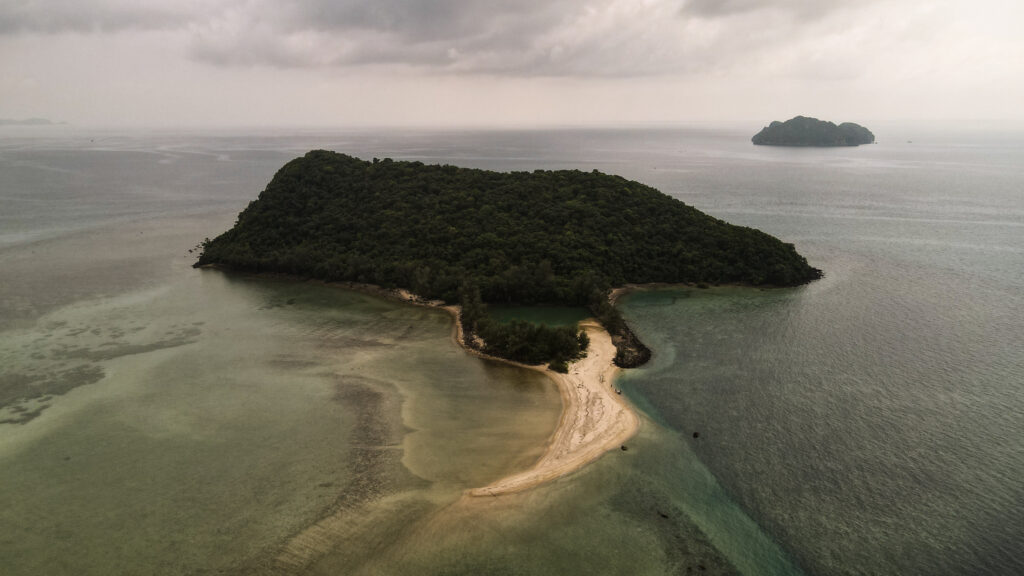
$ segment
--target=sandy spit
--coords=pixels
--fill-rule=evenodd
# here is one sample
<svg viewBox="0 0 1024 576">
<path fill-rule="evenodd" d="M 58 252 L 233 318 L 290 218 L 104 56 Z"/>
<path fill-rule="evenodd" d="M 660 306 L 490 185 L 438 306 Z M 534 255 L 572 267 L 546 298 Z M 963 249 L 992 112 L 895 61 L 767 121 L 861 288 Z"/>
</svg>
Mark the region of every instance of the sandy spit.
<svg viewBox="0 0 1024 576">
<path fill-rule="evenodd" d="M 474 355 L 515 365 L 543 373 L 555 382 L 560 392 L 563 406 L 561 418 L 545 452 L 535 465 L 529 469 L 501 479 L 486 486 L 468 490 L 466 495 L 493 497 L 525 491 L 578 470 L 601 457 L 605 452 L 619 448 L 638 431 L 640 419 L 628 402 L 614 386 L 614 379 L 619 370 L 612 362 L 617 352 L 609 333 L 595 320 L 582 321 L 579 326 L 586 331 L 590 340 L 587 356 L 571 364 L 567 374 L 562 374 L 541 366 L 532 366 L 486 355 L 467 343 L 462 330 L 459 306 L 446 306 L 439 302 L 428 302 L 404 290 L 391 291 L 391 296 L 410 303 L 442 308 L 448 311 L 454 318 L 453 340 Z M 628 286 L 613 294 L 613 299 L 636 286 Z"/>
<path fill-rule="evenodd" d="M 366 284 L 344 282 L 335 284 L 348 289 L 376 294 L 416 305 L 444 309 L 453 316 L 452 339 L 466 351 L 480 357 L 513 365 L 543 373 L 554 381 L 559 389 L 563 405 L 561 418 L 542 457 L 531 468 L 504 478 L 485 486 L 468 490 L 465 494 L 472 497 L 493 497 L 525 491 L 578 470 L 601 457 L 605 452 L 619 448 L 638 431 L 640 420 L 636 412 L 614 386 L 614 379 L 619 370 L 613 363 L 616 351 L 610 335 L 595 319 L 579 323 L 591 339 L 587 357 L 570 364 L 568 374 L 557 373 L 543 366 L 531 366 L 488 355 L 466 342 L 461 323 L 461 307 L 422 298 L 404 289 L 388 289 Z M 631 285 L 612 292 L 612 302 L 622 294 L 639 287 Z"/>
<path fill-rule="evenodd" d="M 532 468 L 467 492 L 471 496 L 497 496 L 524 491 L 573 472 L 596 460 L 609 450 L 617 449 L 638 431 L 639 418 L 622 395 L 614 387 L 614 377 L 619 369 L 612 362 L 616 352 L 610 336 L 597 322 L 588 320 L 580 324 L 591 339 L 587 357 L 570 365 L 569 374 L 562 374 L 540 367 L 529 367 L 542 372 L 554 380 L 559 387 L 563 404 L 562 416 L 545 453 Z"/>
</svg>

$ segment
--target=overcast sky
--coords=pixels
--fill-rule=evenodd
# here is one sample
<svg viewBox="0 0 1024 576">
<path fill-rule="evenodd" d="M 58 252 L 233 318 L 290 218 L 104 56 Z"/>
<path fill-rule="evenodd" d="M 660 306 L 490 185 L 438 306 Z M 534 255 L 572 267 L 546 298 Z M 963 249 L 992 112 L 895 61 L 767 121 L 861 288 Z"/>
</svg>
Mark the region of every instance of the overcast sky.
<svg viewBox="0 0 1024 576">
<path fill-rule="evenodd" d="M 87 125 L 523 125 L 752 120 L 762 123 L 803 113 L 837 121 L 964 119 L 1024 120 L 1024 0 L 294 0 L 0 0 L 0 118 L 44 117 Z"/>
</svg>

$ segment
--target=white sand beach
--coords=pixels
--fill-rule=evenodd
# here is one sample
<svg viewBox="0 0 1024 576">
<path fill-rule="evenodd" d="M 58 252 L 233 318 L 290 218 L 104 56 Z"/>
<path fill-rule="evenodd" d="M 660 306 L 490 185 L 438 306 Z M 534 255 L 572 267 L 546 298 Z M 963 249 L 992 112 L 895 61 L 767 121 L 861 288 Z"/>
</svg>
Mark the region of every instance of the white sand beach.
<svg viewBox="0 0 1024 576">
<path fill-rule="evenodd" d="M 587 321 L 580 324 L 591 338 L 587 357 L 570 365 L 569 374 L 560 374 L 545 368 L 530 367 L 545 373 L 558 384 L 563 402 L 562 416 L 545 453 L 532 468 L 497 481 L 489 485 L 467 491 L 470 496 L 495 496 L 523 491 L 578 470 L 610 450 L 617 449 L 638 431 L 639 417 L 614 387 L 614 378 L 619 369 L 612 363 L 616 351 L 609 334 L 595 321 Z"/>
</svg>

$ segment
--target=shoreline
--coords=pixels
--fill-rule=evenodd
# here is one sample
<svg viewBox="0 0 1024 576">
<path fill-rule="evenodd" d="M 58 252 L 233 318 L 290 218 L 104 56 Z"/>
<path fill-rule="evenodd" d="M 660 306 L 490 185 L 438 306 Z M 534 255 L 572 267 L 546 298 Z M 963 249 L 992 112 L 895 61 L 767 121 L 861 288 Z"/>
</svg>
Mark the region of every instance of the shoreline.
<svg viewBox="0 0 1024 576">
<path fill-rule="evenodd" d="M 562 408 L 559 422 L 549 438 L 545 452 L 532 467 L 497 480 L 485 486 L 466 490 L 465 494 L 470 497 L 497 496 L 522 492 L 577 471 L 634 436 L 639 429 L 640 418 L 631 405 L 614 386 L 614 379 L 621 369 L 614 362 L 617 351 L 610 334 L 593 318 L 578 323 L 590 339 L 587 356 L 570 364 L 568 374 L 562 374 L 549 369 L 544 365 L 529 365 L 487 354 L 466 342 L 461 322 L 461 308 L 457 305 L 448 305 L 439 300 L 426 300 L 403 288 L 390 289 L 370 284 L 351 282 L 329 282 L 313 280 L 328 286 L 333 286 L 425 307 L 448 311 L 453 321 L 451 337 L 455 344 L 471 355 L 542 373 L 554 382 L 560 393 Z M 288 274 L 271 274 L 270 276 L 311 281 Z M 617 298 L 619 291 L 633 287 L 621 287 L 611 294 Z M 207 265 L 202 268 L 220 268 Z"/>
<path fill-rule="evenodd" d="M 621 369 L 613 364 L 616 351 L 609 334 L 595 320 L 587 320 L 579 324 L 587 333 L 591 342 L 587 357 L 571 364 L 569 374 L 561 374 L 540 366 L 519 365 L 545 374 L 555 382 L 559 389 L 563 405 L 560 421 L 552 435 L 545 452 L 531 468 L 500 479 L 486 486 L 466 491 L 466 495 L 474 497 L 497 496 L 522 492 L 577 471 L 634 436 L 639 429 L 640 419 L 626 399 L 614 389 L 614 377 Z"/>
<path fill-rule="evenodd" d="M 557 373 L 543 365 L 529 365 L 487 354 L 466 342 L 461 320 L 461 307 L 424 299 L 404 289 L 388 289 L 373 285 L 353 283 L 327 283 L 345 288 L 386 297 L 414 305 L 444 310 L 451 315 L 453 322 L 451 337 L 455 344 L 471 355 L 541 373 L 553 381 L 559 390 L 562 406 L 559 422 L 549 438 L 545 452 L 532 467 L 497 480 L 485 486 L 466 490 L 464 494 L 470 497 L 492 497 L 523 492 L 578 471 L 634 436 L 640 428 L 640 418 L 631 405 L 614 386 L 614 378 L 622 369 L 614 364 L 617 351 L 610 334 L 593 318 L 578 323 L 591 340 L 586 357 L 570 364 L 568 374 Z"/>
<path fill-rule="evenodd" d="M 795 285 L 753 284 L 729 282 L 721 283 L 686 282 L 674 283 L 662 282 L 640 283 L 630 283 L 611 289 L 608 298 L 609 302 L 614 306 L 622 297 L 635 292 L 641 292 L 661 290 L 684 289 L 710 290 L 718 288 L 744 288 L 760 290 L 777 290 L 800 287 L 809 284 L 811 280 L 803 283 Z"/>
<path fill-rule="evenodd" d="M 461 308 L 457 305 L 447 305 L 438 301 L 427 301 L 403 289 L 390 290 L 364 286 L 411 304 L 446 310 L 453 318 L 452 340 L 463 350 L 480 358 L 504 363 L 543 374 L 554 382 L 560 393 L 562 409 L 558 424 L 550 436 L 544 453 L 534 465 L 527 469 L 504 477 L 485 486 L 466 490 L 464 494 L 470 497 L 492 497 L 523 492 L 577 471 L 618 447 L 637 433 L 640 423 L 639 416 L 614 385 L 614 379 L 621 370 L 614 362 L 617 351 L 610 334 L 593 318 L 578 323 L 590 339 L 587 356 L 570 364 L 568 374 L 557 373 L 543 365 L 530 365 L 489 355 L 466 343 L 461 321 Z"/>
</svg>

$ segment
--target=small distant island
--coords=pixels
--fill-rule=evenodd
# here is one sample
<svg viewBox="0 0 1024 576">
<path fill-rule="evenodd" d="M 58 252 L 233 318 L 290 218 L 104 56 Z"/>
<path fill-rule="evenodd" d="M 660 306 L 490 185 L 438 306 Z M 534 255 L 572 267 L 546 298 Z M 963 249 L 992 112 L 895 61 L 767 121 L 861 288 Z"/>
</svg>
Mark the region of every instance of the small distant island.
<svg viewBox="0 0 1024 576">
<path fill-rule="evenodd" d="M 774 121 L 751 138 L 754 145 L 823 147 L 846 146 L 855 146 L 874 143 L 875 138 L 872 132 L 866 128 L 857 124 L 847 122 L 837 125 L 831 122 L 803 116 L 797 116 L 784 122 Z"/>
</svg>

